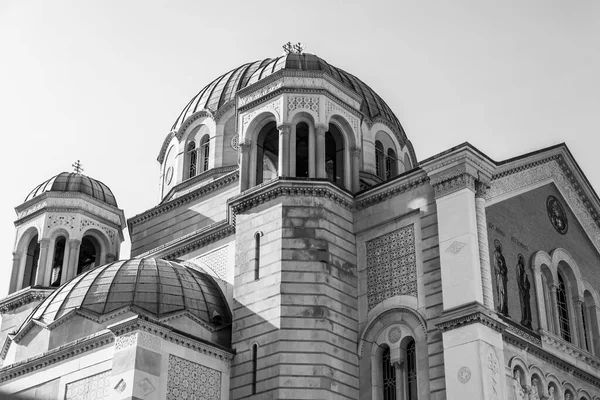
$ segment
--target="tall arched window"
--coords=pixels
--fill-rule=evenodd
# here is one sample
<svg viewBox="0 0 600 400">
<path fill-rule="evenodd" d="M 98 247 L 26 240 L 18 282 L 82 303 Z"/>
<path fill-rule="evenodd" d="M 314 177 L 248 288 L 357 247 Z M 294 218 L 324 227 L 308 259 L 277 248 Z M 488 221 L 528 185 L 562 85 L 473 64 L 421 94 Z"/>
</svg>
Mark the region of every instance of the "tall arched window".
<svg viewBox="0 0 600 400">
<path fill-rule="evenodd" d="M 384 172 L 384 149 L 382 144 L 380 141 L 376 141 L 375 143 L 376 169 L 376 175 L 381 178 L 383 179 L 385 177 Z"/>
<path fill-rule="evenodd" d="M 257 360 L 258 346 L 256 343 L 252 345 L 252 389 L 251 394 L 253 395 L 257 393 Z"/>
<path fill-rule="evenodd" d="M 334 125 L 330 123 L 329 130 L 325 135 L 325 148 L 326 146 L 325 166 L 327 179 L 329 180 L 338 186 L 344 188 L 344 140 L 342 135 L 338 128 Z"/>
<path fill-rule="evenodd" d="M 567 293 L 566 288 L 562 274 L 558 272 L 557 302 L 558 310 L 558 317 L 559 321 L 560 333 L 563 339 L 567 341 L 571 342 L 570 324 L 569 317 L 569 311 L 567 300 Z"/>
<path fill-rule="evenodd" d="M 416 357 L 416 349 L 415 342 L 412 338 L 407 344 L 406 355 L 406 371 L 407 393 L 407 400 L 417 400 L 418 396 L 417 378 Z"/>
<path fill-rule="evenodd" d="M 52 287 L 56 287 L 60 286 L 64 261 L 66 239 L 62 236 L 57 238 L 55 242 L 53 259 L 51 272 L 50 285 Z"/>
<path fill-rule="evenodd" d="M 78 260 L 77 271 L 77 276 L 81 273 L 85 272 L 99 265 L 100 253 L 100 246 L 98 241 L 94 237 L 90 236 L 85 236 L 82 240 L 80 247 Z"/>
<path fill-rule="evenodd" d="M 188 177 L 191 178 L 197 175 L 197 156 L 196 145 L 194 141 L 192 141 L 188 143 L 186 151 L 189 159 L 189 167 L 188 171 L 189 175 Z"/>
<path fill-rule="evenodd" d="M 257 138 L 256 169 L 256 185 L 257 185 L 277 177 L 277 171 L 279 147 L 279 132 L 276 126 L 275 122 L 268 122 L 261 130 Z"/>
<path fill-rule="evenodd" d="M 30 241 L 27 248 L 24 273 L 22 287 L 23 288 L 35 285 L 36 276 L 37 276 L 39 258 L 40 250 L 40 245 L 38 241 L 38 235 L 35 235 Z"/>
<path fill-rule="evenodd" d="M 295 157 L 296 171 L 295 177 L 300 177 L 307 178 L 309 175 L 309 127 L 304 121 L 296 125 L 296 150 L 295 155 L 290 156 Z"/>
<path fill-rule="evenodd" d="M 393 149 L 389 148 L 387 152 L 386 161 L 386 179 L 389 179 L 397 175 L 397 162 L 396 155 Z"/>
<path fill-rule="evenodd" d="M 384 348 L 381 361 L 382 363 L 382 374 L 383 400 L 396 400 L 396 378 L 395 369 L 391 362 L 391 354 L 390 349 L 387 345 L 383 345 Z"/>
<path fill-rule="evenodd" d="M 200 147 L 199 151 L 202 159 L 201 166 L 201 171 L 199 172 L 204 172 L 208 170 L 209 168 L 210 142 L 210 138 L 209 135 L 204 135 L 200 143 Z"/>
<path fill-rule="evenodd" d="M 584 292 L 584 302 L 582 306 L 584 326 L 586 327 L 587 350 L 594 355 L 600 354 L 598 350 L 600 338 L 600 334 L 598 325 L 598 321 L 596 313 L 596 307 L 594 299 L 590 291 L 586 290 Z"/>
<path fill-rule="evenodd" d="M 254 268 L 254 279 L 257 280 L 260 278 L 260 238 L 261 234 L 260 232 L 256 232 L 254 236 L 255 240 L 255 247 Z"/>
</svg>

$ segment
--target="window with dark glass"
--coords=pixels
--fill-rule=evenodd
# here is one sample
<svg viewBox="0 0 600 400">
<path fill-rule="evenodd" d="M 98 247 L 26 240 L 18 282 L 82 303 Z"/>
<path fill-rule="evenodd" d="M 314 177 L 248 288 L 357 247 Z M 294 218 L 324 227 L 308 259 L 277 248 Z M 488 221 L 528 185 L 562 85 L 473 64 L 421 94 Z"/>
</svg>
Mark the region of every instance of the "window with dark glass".
<svg viewBox="0 0 600 400">
<path fill-rule="evenodd" d="M 395 369 L 391 362 L 391 354 L 389 346 L 384 346 L 384 350 L 382 356 L 382 373 L 383 400 L 396 400 L 396 378 Z"/>
<path fill-rule="evenodd" d="M 588 351 L 590 351 L 589 343 L 588 330 L 585 313 L 585 306 L 586 305 L 582 304 L 581 309 L 581 315 L 583 328 L 584 340 L 585 344 L 584 342 L 583 348 Z"/>
<path fill-rule="evenodd" d="M 382 144 L 379 140 L 375 142 L 376 170 L 376 175 L 381 178 L 384 178 L 384 149 Z"/>
<path fill-rule="evenodd" d="M 195 142 L 194 143 L 193 141 L 189 143 L 187 147 L 187 151 L 189 159 L 189 178 L 191 178 L 195 176 L 197 172 L 197 154 Z"/>
<path fill-rule="evenodd" d="M 571 338 L 569 316 L 567 298 L 566 287 L 561 273 L 558 273 L 557 301 L 558 309 L 558 313 L 560 332 L 561 335 L 564 340 L 571 342 Z"/>
<path fill-rule="evenodd" d="M 90 236 L 85 236 L 82 240 L 80 245 L 78 261 L 77 270 L 77 275 L 78 275 L 91 269 L 98 265 L 99 258 L 100 254 L 100 247 L 98 241 L 94 238 Z"/>
<path fill-rule="evenodd" d="M 415 340 L 410 340 L 407 346 L 406 355 L 406 370 L 407 378 L 406 376 L 407 386 L 407 400 L 417 400 L 418 396 L 417 383 L 416 353 Z"/>
<path fill-rule="evenodd" d="M 254 268 L 254 279 L 257 280 L 260 278 L 260 236 L 261 236 L 260 232 L 256 232 L 254 236 L 255 238 L 255 247 Z"/>
<path fill-rule="evenodd" d="M 25 265 L 25 269 L 23 279 L 22 288 L 23 288 L 35 285 L 35 280 L 37 275 L 39 258 L 40 250 L 40 245 L 38 241 L 38 237 L 36 234 L 30 241 L 27 248 Z"/>
<path fill-rule="evenodd" d="M 258 345 L 253 343 L 252 348 L 252 395 L 256 394 L 257 390 L 257 361 Z"/>
<path fill-rule="evenodd" d="M 52 265 L 50 282 L 50 286 L 55 287 L 61 286 L 60 284 L 62 273 L 64 258 L 66 239 L 62 237 L 57 238 L 55 242 L 53 261 Z"/>
<path fill-rule="evenodd" d="M 206 171 L 209 169 L 209 165 L 210 143 L 210 139 L 208 135 L 206 135 L 202 138 L 200 146 L 200 152 L 202 156 L 202 172 Z"/>
</svg>

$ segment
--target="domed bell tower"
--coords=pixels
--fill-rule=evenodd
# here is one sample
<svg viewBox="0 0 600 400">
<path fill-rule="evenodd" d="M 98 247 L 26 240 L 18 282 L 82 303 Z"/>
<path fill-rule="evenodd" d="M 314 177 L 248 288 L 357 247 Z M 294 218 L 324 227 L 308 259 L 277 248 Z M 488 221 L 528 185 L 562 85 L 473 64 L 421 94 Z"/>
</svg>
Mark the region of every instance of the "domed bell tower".
<svg viewBox="0 0 600 400">
<path fill-rule="evenodd" d="M 63 172 L 36 186 L 29 194 L 23 203 L 15 208 L 17 218 L 15 222 L 16 232 L 9 286 L 8 296 L 0 301 L 0 312 L 2 316 L 2 324 L 0 334 L 0 344 L 5 349 L 12 331 L 16 330 L 34 307 L 51 294 L 54 289 L 78 275 L 94 267 L 118 259 L 121 244 L 124 239 L 122 231 L 125 226 L 125 218 L 123 210 L 119 209 L 112 191 L 102 182 L 81 174 L 81 165 L 77 162 L 73 173 Z M 0 354 L 4 360 L 5 351 Z"/>
</svg>

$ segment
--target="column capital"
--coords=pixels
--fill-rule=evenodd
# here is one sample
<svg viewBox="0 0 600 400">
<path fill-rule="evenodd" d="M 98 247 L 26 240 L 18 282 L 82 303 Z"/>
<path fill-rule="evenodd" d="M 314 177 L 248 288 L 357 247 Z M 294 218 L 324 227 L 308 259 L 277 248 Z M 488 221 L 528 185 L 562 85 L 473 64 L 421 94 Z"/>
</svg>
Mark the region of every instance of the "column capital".
<svg viewBox="0 0 600 400">
<path fill-rule="evenodd" d="M 241 141 L 238 143 L 238 147 L 240 152 L 245 153 L 249 151 L 252 145 L 252 141 L 248 139 L 243 139 L 245 140 Z"/>
<path fill-rule="evenodd" d="M 317 136 L 318 135 L 325 135 L 328 129 L 328 126 L 323 124 L 317 124 L 315 127 Z"/>
<path fill-rule="evenodd" d="M 292 126 L 291 124 L 287 123 L 283 123 L 279 125 L 277 127 L 281 134 L 288 134 L 291 132 Z"/>
<path fill-rule="evenodd" d="M 80 246 L 81 244 L 81 240 L 79 239 L 69 239 L 68 242 L 70 247 L 72 248 L 76 248 Z"/>
<path fill-rule="evenodd" d="M 490 188 L 489 183 L 477 179 L 475 182 L 475 197 L 478 198 L 485 198 L 488 189 Z"/>
<path fill-rule="evenodd" d="M 352 155 L 356 157 L 359 157 L 361 155 L 362 151 L 363 150 L 359 147 L 355 146 L 350 149 Z"/>
<path fill-rule="evenodd" d="M 48 248 L 50 244 L 50 239 L 44 238 L 38 241 L 40 245 L 41 248 Z"/>
<path fill-rule="evenodd" d="M 549 286 L 550 290 L 554 293 L 556 293 L 558 289 L 558 285 L 554 284 L 550 284 Z"/>
</svg>

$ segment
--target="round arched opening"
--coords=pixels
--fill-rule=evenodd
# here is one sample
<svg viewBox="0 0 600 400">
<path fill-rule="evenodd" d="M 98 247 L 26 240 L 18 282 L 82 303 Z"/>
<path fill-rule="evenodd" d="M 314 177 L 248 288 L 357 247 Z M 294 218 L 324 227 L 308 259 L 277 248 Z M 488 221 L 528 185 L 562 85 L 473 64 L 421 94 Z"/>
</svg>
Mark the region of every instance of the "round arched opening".
<svg viewBox="0 0 600 400">
<path fill-rule="evenodd" d="M 30 241 L 27 248 L 24 273 L 23 278 L 22 288 L 33 286 L 35 283 L 38 270 L 38 266 L 40 251 L 40 245 L 38 241 L 38 235 L 35 235 Z"/>
<path fill-rule="evenodd" d="M 327 179 L 340 187 L 344 188 L 344 141 L 341 131 L 334 125 L 329 123 L 329 130 L 325 135 L 325 166 Z"/>
<path fill-rule="evenodd" d="M 60 286 L 65 256 L 66 239 L 62 235 L 56 239 L 54 248 L 54 252 L 51 271 L 50 284 L 51 287 L 56 287 Z"/>
<path fill-rule="evenodd" d="M 100 252 L 101 248 L 98 240 L 91 236 L 84 236 L 81 243 L 79 254 L 77 269 L 77 275 L 93 268 L 99 264 L 100 260 Z"/>
<path fill-rule="evenodd" d="M 309 177 L 309 129 L 308 124 L 302 122 L 296 125 L 296 152 L 295 156 L 296 170 L 296 177 L 300 177 L 305 178 Z"/>
<path fill-rule="evenodd" d="M 258 136 L 257 141 L 256 175 L 256 183 L 257 185 L 268 181 L 277 177 L 277 172 L 279 145 L 279 132 L 274 121 L 266 124 L 261 130 Z"/>
</svg>

